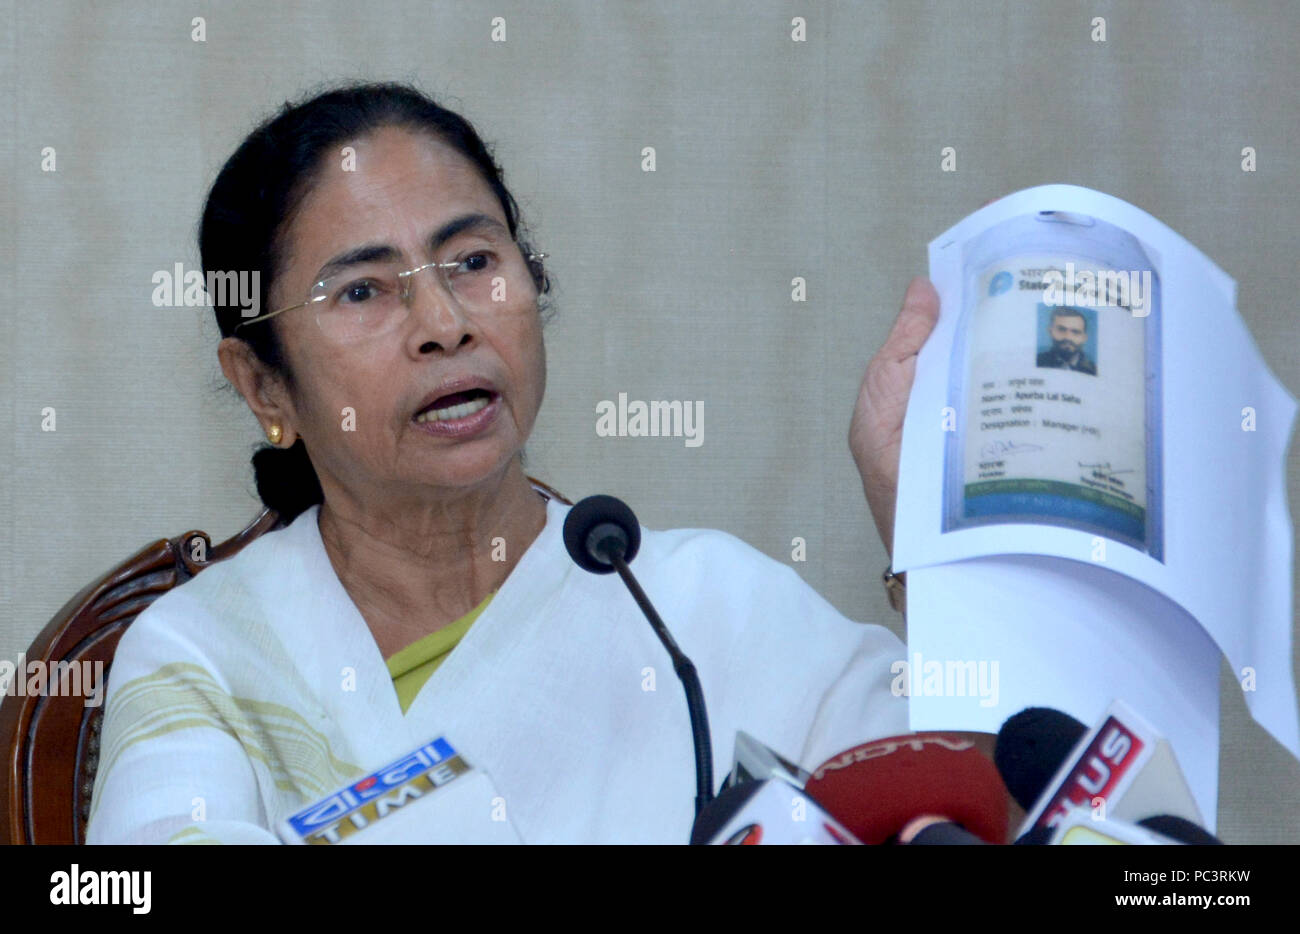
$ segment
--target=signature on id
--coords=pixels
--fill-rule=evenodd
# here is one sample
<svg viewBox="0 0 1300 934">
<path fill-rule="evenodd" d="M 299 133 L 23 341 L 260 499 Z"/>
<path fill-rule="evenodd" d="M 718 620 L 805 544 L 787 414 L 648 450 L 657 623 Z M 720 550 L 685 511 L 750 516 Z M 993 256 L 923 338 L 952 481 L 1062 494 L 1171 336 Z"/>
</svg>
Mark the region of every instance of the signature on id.
<svg viewBox="0 0 1300 934">
<path fill-rule="evenodd" d="M 1043 450 L 1042 445 L 1023 443 L 1018 443 L 999 440 L 987 443 L 981 448 L 980 453 L 982 459 L 989 460 L 1008 455 Z"/>
<path fill-rule="evenodd" d="M 1112 484 L 1122 488 L 1126 485 L 1119 479 L 1120 475 L 1135 472 L 1136 468 L 1112 469 L 1110 462 L 1101 462 L 1091 463 L 1077 462 L 1081 469 L 1091 471 L 1091 476 L 1097 480 Z"/>
<path fill-rule="evenodd" d="M 1091 463 L 1077 462 L 1079 467 L 1083 469 L 1090 469 L 1111 476 L 1134 472 L 1137 468 L 1129 468 L 1117 470 L 1112 469 L 1110 462 L 1103 462 Z"/>
</svg>

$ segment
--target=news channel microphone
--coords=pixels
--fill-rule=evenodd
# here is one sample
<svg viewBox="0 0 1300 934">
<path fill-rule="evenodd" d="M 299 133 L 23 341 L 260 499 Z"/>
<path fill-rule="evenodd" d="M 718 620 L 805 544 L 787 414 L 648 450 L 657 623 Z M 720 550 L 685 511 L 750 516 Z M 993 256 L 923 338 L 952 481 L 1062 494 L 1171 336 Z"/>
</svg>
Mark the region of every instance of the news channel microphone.
<svg viewBox="0 0 1300 934">
<path fill-rule="evenodd" d="M 683 686 L 690 718 L 694 748 L 697 791 L 695 801 L 697 819 L 713 796 L 712 747 L 703 692 L 695 666 L 679 648 L 628 566 L 637 553 L 640 542 L 640 525 L 630 507 L 615 497 L 601 494 L 585 498 L 571 508 L 564 522 L 563 537 L 568 554 L 578 566 L 594 574 L 617 572 L 671 658 L 674 670 Z"/>
<path fill-rule="evenodd" d="M 732 767 L 723 785 L 723 790 L 747 782 L 760 781 L 771 778 L 785 781 L 798 787 L 803 788 L 811 774 L 789 759 L 777 753 L 745 731 L 738 730 L 734 742 Z"/>
<path fill-rule="evenodd" d="M 690 842 L 695 845 L 858 845 L 859 841 L 802 788 L 809 774 L 744 731 L 738 731 L 734 748 L 733 765 L 721 792 L 707 805 L 694 822 Z"/>
<path fill-rule="evenodd" d="M 1202 828 L 1182 818 L 1163 815 L 1143 819 L 1135 823 L 1111 819 L 1099 819 L 1091 808 L 1072 807 L 1055 826 L 1044 841 L 1040 836 L 1036 842 L 1045 842 L 1049 845 L 1222 845 L 1222 842 Z M 1026 835 L 1025 843 L 1034 843 L 1036 838 Z"/>
<path fill-rule="evenodd" d="M 1007 794 L 996 768 L 968 739 L 947 733 L 927 732 L 888 737 L 856 746 L 828 760 L 812 772 L 804 789 L 864 845 L 896 842 L 915 819 L 934 815 L 986 843 L 999 844 L 1006 842 L 1009 825 Z M 922 842 L 974 842 L 946 829 L 930 832 Z"/>
<path fill-rule="evenodd" d="M 1009 718 L 998 733 L 994 759 L 1010 793 L 1028 813 L 1016 843 L 1034 845 L 1083 841 L 1088 835 L 1072 828 L 1080 827 L 1078 810 L 1087 810 L 1090 820 L 1099 804 L 1105 809 L 1093 823 L 1097 834 L 1125 835 L 1120 825 L 1138 828 L 1131 842 L 1221 843 L 1201 827 L 1202 819 L 1170 744 L 1145 720 L 1123 702 L 1115 700 L 1092 730 L 1067 714 L 1048 708 L 1030 708 Z M 1149 840 L 1149 832 L 1164 839 Z"/>
<path fill-rule="evenodd" d="M 487 773 L 473 767 L 444 737 L 438 737 L 365 776 L 351 782 L 277 823 L 278 834 L 285 843 L 311 845 L 383 844 L 515 844 L 523 842 L 506 816 L 501 797 Z"/>
<path fill-rule="evenodd" d="M 779 779 L 762 779 L 728 787 L 709 803 L 694 823 L 690 841 L 693 845 L 860 845 L 860 841 L 801 788 Z"/>
</svg>

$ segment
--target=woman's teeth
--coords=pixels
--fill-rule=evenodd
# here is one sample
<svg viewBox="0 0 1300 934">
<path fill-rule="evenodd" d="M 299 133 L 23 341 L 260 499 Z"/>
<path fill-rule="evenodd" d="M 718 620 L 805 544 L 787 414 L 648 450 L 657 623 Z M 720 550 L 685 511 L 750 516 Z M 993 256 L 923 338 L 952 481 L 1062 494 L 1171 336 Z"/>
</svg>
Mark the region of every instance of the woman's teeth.
<svg viewBox="0 0 1300 934">
<path fill-rule="evenodd" d="M 480 397 L 467 402 L 443 408 L 429 410 L 418 415 L 415 420 L 420 423 L 431 421 L 442 421 L 455 420 L 467 417 L 483 409 L 490 403 L 490 399 L 486 397 Z"/>
</svg>

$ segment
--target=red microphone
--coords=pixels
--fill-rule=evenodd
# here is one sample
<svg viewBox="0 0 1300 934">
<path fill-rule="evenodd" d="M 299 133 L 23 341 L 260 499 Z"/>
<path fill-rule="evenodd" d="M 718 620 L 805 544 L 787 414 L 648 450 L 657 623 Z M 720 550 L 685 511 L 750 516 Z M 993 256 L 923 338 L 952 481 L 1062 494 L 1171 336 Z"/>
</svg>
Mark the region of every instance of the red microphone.
<svg viewBox="0 0 1300 934">
<path fill-rule="evenodd" d="M 809 778 L 804 790 L 864 844 L 880 844 L 895 838 L 915 817 L 938 814 L 991 844 L 1005 844 L 1009 827 L 1008 794 L 995 765 L 975 748 L 974 742 L 952 734 L 928 732 L 890 737 L 859 745 L 823 763 Z"/>
</svg>

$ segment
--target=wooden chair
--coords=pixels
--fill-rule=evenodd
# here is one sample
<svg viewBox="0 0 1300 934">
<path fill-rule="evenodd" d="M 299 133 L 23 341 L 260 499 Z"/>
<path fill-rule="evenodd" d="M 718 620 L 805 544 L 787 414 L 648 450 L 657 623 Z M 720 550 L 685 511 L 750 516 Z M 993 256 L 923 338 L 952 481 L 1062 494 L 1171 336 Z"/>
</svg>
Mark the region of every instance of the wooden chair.
<svg viewBox="0 0 1300 934">
<path fill-rule="evenodd" d="M 85 707 L 84 696 L 20 696 L 11 689 L 0 704 L 0 844 L 83 844 L 97 764 L 103 707 Z M 102 662 L 105 682 L 120 638 L 135 618 L 159 596 L 212 564 L 233 556 L 262 534 L 283 525 L 277 513 L 264 509 L 245 529 L 213 548 L 206 533 L 196 531 L 154 542 L 80 591 L 54 617 L 28 648 L 24 660 L 45 662 L 47 672 L 58 662 Z M 572 502 L 543 482 L 528 477 L 533 484 L 566 505 Z"/>
<path fill-rule="evenodd" d="M 18 696 L 11 687 L 0 708 L 0 844 L 83 844 L 97 762 L 103 706 L 87 707 L 83 696 Z M 28 648 L 24 661 L 43 661 L 49 671 L 58 662 L 102 662 L 105 683 L 120 637 L 139 614 L 164 592 L 192 577 L 204 568 L 235 554 L 259 536 L 282 525 L 277 513 L 264 509 L 244 530 L 214 547 L 205 533 L 196 530 L 177 537 L 156 541 L 85 587 L 62 607 Z"/>
</svg>

